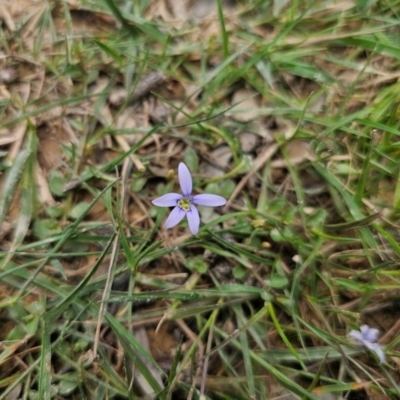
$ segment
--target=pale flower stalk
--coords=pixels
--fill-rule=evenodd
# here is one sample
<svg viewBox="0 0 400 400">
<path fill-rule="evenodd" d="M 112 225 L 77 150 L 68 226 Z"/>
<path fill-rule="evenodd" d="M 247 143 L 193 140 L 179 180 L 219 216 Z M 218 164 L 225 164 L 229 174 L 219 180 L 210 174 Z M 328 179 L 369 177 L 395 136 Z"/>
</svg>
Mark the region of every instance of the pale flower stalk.
<svg viewBox="0 0 400 400">
<path fill-rule="evenodd" d="M 381 364 L 385 362 L 385 356 L 383 351 L 377 340 L 379 333 L 379 329 L 371 328 L 367 325 L 362 325 L 359 331 L 351 330 L 347 336 L 353 340 L 357 345 L 366 347 L 368 349 L 373 352 L 377 355 L 379 359 Z"/>
<path fill-rule="evenodd" d="M 200 223 L 200 217 L 196 205 L 214 207 L 221 206 L 226 204 L 226 199 L 220 196 L 212 194 L 204 194 L 192 195 L 192 178 L 189 170 L 185 164 L 181 162 L 178 168 L 178 174 L 180 186 L 183 194 L 173 193 L 169 193 L 153 200 L 152 203 L 157 206 L 162 207 L 174 207 L 165 223 L 165 228 L 171 228 L 177 225 L 186 215 L 188 222 L 190 231 L 194 235 L 198 234 Z"/>
</svg>

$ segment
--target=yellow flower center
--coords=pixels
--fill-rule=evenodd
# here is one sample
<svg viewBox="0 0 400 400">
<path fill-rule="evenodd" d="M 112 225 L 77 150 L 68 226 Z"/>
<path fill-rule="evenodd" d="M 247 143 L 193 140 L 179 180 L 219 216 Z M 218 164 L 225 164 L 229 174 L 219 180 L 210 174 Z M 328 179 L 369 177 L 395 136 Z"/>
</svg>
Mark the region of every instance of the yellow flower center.
<svg viewBox="0 0 400 400">
<path fill-rule="evenodd" d="M 179 207 L 185 211 L 189 211 L 190 209 L 191 201 L 191 197 L 185 197 L 178 201 L 178 203 Z"/>
</svg>

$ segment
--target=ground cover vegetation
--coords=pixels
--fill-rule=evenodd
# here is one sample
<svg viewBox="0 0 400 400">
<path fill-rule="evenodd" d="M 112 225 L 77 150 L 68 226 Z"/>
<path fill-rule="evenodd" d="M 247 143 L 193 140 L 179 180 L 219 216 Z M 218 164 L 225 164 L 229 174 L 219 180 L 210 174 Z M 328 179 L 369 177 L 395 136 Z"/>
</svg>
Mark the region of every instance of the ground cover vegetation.
<svg viewBox="0 0 400 400">
<path fill-rule="evenodd" d="M 399 154 L 400 1 L 395 0 L 279 1 L 171 0 L 4 0 L 0 2 L 0 399 L 337 399 L 400 399 L 399 350 L 400 343 L 399 236 L 400 179 Z"/>
</svg>

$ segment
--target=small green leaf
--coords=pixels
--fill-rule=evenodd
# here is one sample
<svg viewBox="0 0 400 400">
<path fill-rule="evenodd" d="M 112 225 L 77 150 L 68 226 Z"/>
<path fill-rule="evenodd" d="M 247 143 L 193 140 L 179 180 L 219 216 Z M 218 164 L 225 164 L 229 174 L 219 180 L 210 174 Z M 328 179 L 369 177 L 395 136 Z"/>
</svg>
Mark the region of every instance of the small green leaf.
<svg viewBox="0 0 400 400">
<path fill-rule="evenodd" d="M 46 208 L 45 211 L 48 217 L 55 219 L 60 217 L 63 215 L 65 208 L 63 204 L 57 204 Z"/>
<path fill-rule="evenodd" d="M 30 390 L 28 394 L 28 399 L 31 400 L 39 400 L 39 394 L 38 392 L 34 390 Z"/>
<path fill-rule="evenodd" d="M 10 331 L 7 337 L 7 341 L 15 341 L 20 340 L 26 337 L 26 332 L 24 328 L 20 325 L 17 325 Z"/>
<path fill-rule="evenodd" d="M 28 315 L 22 320 L 24 328 L 28 334 L 33 335 L 37 332 L 39 324 L 39 316 L 32 315 Z"/>
<path fill-rule="evenodd" d="M 75 219 L 76 219 L 80 218 L 82 214 L 84 214 L 87 209 L 89 205 L 87 202 L 79 202 L 70 212 L 70 218 Z"/>
<path fill-rule="evenodd" d="M 346 176 L 352 174 L 358 174 L 358 172 L 354 167 L 349 164 L 345 163 L 337 163 L 335 167 L 336 173 L 340 175 L 344 175 Z"/>
<path fill-rule="evenodd" d="M 67 276 L 65 274 L 64 269 L 61 263 L 58 259 L 52 259 L 51 261 L 50 259 L 50 264 L 57 270 L 64 279 L 65 280 L 67 280 Z"/>
<path fill-rule="evenodd" d="M 286 241 L 286 240 L 279 230 L 275 228 L 270 231 L 270 235 L 273 241 L 274 240 L 276 242 L 282 242 Z"/>
<path fill-rule="evenodd" d="M 138 178 L 134 179 L 131 186 L 131 190 L 134 192 L 140 192 L 143 188 L 147 181 L 147 179 L 143 178 Z"/>
<path fill-rule="evenodd" d="M 186 259 L 184 263 L 185 265 L 189 270 L 196 271 L 202 274 L 206 273 L 208 269 L 208 267 L 207 263 L 205 263 L 203 258 L 201 257 L 190 257 Z"/>
<path fill-rule="evenodd" d="M 241 265 L 238 264 L 233 268 L 232 273 L 235 279 L 241 280 L 242 279 L 246 276 L 247 270 L 246 268 Z"/>
<path fill-rule="evenodd" d="M 60 170 L 56 169 L 52 169 L 50 172 L 49 177 L 49 187 L 52 193 L 56 196 L 61 197 L 65 195 L 64 192 L 64 186 L 67 182 L 63 174 Z"/>
<path fill-rule="evenodd" d="M 62 396 L 67 396 L 71 395 L 73 391 L 77 388 L 79 384 L 79 380 L 78 376 L 76 372 L 71 372 L 73 373 L 67 373 L 62 375 L 62 379 L 59 383 L 58 388 L 58 394 Z"/>
<path fill-rule="evenodd" d="M 25 317 L 27 314 L 27 312 L 20 302 L 18 302 L 9 306 L 8 311 L 9 317 L 15 320 L 16 321 L 18 321 Z"/>
<path fill-rule="evenodd" d="M 184 151 L 183 158 L 184 162 L 187 166 L 191 172 L 199 171 L 198 170 L 199 164 L 199 160 L 197 154 L 193 148 L 191 147 L 186 147 L 188 148 Z"/>
<path fill-rule="evenodd" d="M 276 274 L 272 274 L 269 279 L 268 282 L 270 287 L 274 289 L 282 289 L 288 286 L 289 282 L 287 278 L 284 276 L 283 276 Z"/>
<path fill-rule="evenodd" d="M 50 219 L 43 219 L 41 220 L 36 220 L 34 224 L 33 231 L 35 235 L 36 236 L 40 239 L 44 239 L 49 238 L 60 233 L 61 233 L 62 230 L 58 222 L 54 220 Z"/>
<path fill-rule="evenodd" d="M 274 298 L 274 296 L 269 292 L 267 288 L 265 288 L 261 293 L 261 297 L 264 301 L 269 302 L 273 300 Z"/>
<path fill-rule="evenodd" d="M 227 199 L 231 196 L 234 191 L 236 187 L 236 183 L 232 180 L 231 179 L 227 179 L 227 180 L 221 182 L 219 189 L 219 194 L 223 197 Z"/>
<path fill-rule="evenodd" d="M 38 301 L 34 301 L 29 303 L 28 303 L 25 305 L 25 309 L 30 312 L 29 313 L 38 315 L 44 313 L 46 310 L 45 306 L 42 302 Z"/>
<path fill-rule="evenodd" d="M 268 203 L 267 208 L 268 213 L 274 214 L 278 214 L 282 212 L 285 207 L 287 203 L 287 201 L 283 198 L 275 198 Z"/>
<path fill-rule="evenodd" d="M 74 352 L 79 352 L 86 349 L 90 342 L 87 340 L 81 338 L 76 341 L 73 348 Z"/>
<path fill-rule="evenodd" d="M 310 227 L 315 228 L 319 228 L 321 229 L 325 224 L 328 214 L 326 210 L 317 210 L 317 211 L 308 217 L 307 220 Z"/>
<path fill-rule="evenodd" d="M 297 208 L 293 207 L 285 211 L 282 216 L 282 222 L 285 224 L 289 224 L 293 223 L 293 221 L 297 212 Z"/>
</svg>

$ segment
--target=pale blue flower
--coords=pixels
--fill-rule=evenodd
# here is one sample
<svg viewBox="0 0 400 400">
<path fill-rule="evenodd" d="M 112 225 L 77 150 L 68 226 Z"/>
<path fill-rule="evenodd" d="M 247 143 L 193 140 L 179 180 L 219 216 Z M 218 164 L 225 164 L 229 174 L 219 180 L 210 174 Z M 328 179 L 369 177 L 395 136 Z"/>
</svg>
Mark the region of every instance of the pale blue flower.
<svg viewBox="0 0 400 400">
<path fill-rule="evenodd" d="M 366 347 L 368 349 L 376 353 L 379 359 L 381 364 L 385 361 L 385 356 L 382 349 L 377 340 L 379 333 L 379 329 L 371 328 L 367 325 L 362 325 L 359 331 L 351 330 L 347 336 L 355 341 L 357 345 Z"/>
<path fill-rule="evenodd" d="M 186 216 L 189 224 L 189 228 L 193 235 L 197 234 L 199 230 L 200 220 L 199 214 L 195 206 L 196 205 L 215 207 L 225 205 L 226 201 L 223 197 L 212 194 L 204 194 L 192 195 L 192 178 L 189 170 L 185 164 L 181 162 L 178 168 L 178 174 L 180 186 L 183 194 L 173 193 L 166 194 L 152 201 L 153 204 L 160 207 L 174 207 L 165 223 L 165 228 L 171 228 L 176 225 Z"/>
</svg>

